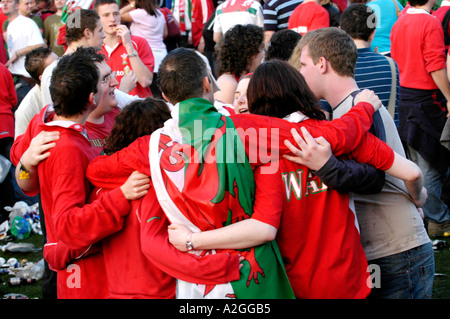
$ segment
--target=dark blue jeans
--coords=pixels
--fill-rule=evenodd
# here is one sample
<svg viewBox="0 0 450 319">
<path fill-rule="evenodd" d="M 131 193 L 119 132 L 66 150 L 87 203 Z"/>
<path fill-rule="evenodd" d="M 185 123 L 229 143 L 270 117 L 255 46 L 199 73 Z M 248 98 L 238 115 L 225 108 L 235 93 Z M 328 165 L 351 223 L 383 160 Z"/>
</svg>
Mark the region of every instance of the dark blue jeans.
<svg viewBox="0 0 450 319">
<path fill-rule="evenodd" d="M 431 242 L 421 246 L 393 255 L 374 260 L 369 261 L 369 265 L 379 265 L 381 272 L 381 276 L 380 280 L 381 286 L 378 288 L 373 288 L 369 298 L 378 299 L 431 299 L 435 268 L 433 248 Z"/>
</svg>

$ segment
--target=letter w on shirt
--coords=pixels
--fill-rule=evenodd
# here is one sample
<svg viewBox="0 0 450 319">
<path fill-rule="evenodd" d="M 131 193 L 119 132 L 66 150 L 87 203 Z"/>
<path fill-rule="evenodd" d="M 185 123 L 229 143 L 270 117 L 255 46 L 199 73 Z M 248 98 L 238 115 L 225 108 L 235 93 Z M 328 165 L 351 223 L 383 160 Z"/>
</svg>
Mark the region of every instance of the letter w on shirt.
<svg viewBox="0 0 450 319">
<path fill-rule="evenodd" d="M 285 173 L 282 173 L 281 176 L 285 186 L 285 190 L 287 202 L 291 200 L 292 193 L 298 201 L 302 198 L 303 192 L 302 182 L 304 173 L 303 169 L 300 169 L 294 172 L 293 171 Z"/>
</svg>

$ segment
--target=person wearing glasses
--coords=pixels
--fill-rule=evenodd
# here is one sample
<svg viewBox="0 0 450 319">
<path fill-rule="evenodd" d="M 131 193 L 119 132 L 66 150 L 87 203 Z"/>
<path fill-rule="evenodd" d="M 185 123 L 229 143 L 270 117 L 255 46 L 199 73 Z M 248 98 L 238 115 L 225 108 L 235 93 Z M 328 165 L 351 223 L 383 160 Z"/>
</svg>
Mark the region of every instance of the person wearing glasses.
<svg viewBox="0 0 450 319">
<path fill-rule="evenodd" d="M 16 178 L 29 181 L 34 188 L 38 179 L 42 205 L 46 215 L 45 224 L 47 232 L 47 245 L 53 249 L 48 250 L 44 246 L 44 258 L 51 264 L 53 258 L 62 253 L 72 258 L 62 270 L 58 270 L 57 283 L 58 298 L 70 299 L 75 298 L 104 298 L 108 296 L 108 287 L 102 254 L 97 253 L 92 244 L 123 227 L 123 219 L 130 211 L 130 200 L 139 198 L 147 193 L 150 181 L 147 176 L 137 173 L 128 181 L 109 192 L 105 193 L 97 200 L 88 203 L 91 187 L 85 175 L 86 168 L 90 161 L 95 158 L 96 154 L 88 138 L 85 125 L 90 114 L 96 110 L 105 94 L 112 97 L 113 87 L 116 83 L 109 67 L 104 60 L 104 56 L 96 53 L 95 48 L 80 48 L 73 53 L 62 58 L 53 72 L 50 90 L 54 103 L 44 108 L 39 115 L 32 119 L 25 133 L 16 140 L 13 147 L 11 159 L 19 170 Z M 46 158 L 37 165 L 26 160 L 30 157 L 23 156 L 23 151 L 33 144 L 35 136 L 47 133 L 59 135 L 59 139 L 51 145 L 51 151 L 43 154 Z M 103 229 L 99 234 L 93 229 Z"/>
</svg>

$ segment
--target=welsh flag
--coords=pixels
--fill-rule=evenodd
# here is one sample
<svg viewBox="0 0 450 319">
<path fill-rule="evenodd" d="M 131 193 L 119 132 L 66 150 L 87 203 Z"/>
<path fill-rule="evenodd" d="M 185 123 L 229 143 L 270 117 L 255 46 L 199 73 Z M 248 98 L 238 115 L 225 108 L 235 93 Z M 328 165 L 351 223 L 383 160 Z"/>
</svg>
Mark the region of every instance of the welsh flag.
<svg viewBox="0 0 450 319">
<path fill-rule="evenodd" d="M 152 180 L 160 203 L 171 223 L 182 223 L 193 231 L 205 231 L 219 228 L 252 217 L 255 188 L 252 169 L 234 124 L 229 118 L 219 113 L 209 101 L 198 98 L 181 101 L 172 112 L 173 118 L 166 122 L 164 127 L 153 133 L 150 142 L 150 156 Z M 272 241 L 254 248 L 242 250 L 202 251 L 203 255 L 224 252 L 234 254 L 239 253 L 245 257 L 244 266 L 241 270 L 240 280 L 226 284 L 211 286 L 199 285 L 179 281 L 177 298 L 227 298 L 254 299 L 295 298 L 286 274 L 276 242 Z"/>
<path fill-rule="evenodd" d="M 61 21 L 65 24 L 69 15 L 79 8 L 84 9 L 92 9 L 94 4 L 95 4 L 95 0 L 71 0 L 67 1 L 64 7 L 62 12 Z M 121 5 L 120 4 L 120 0 L 116 0 L 117 4 Z"/>
<path fill-rule="evenodd" d="M 91 5 L 93 4 L 94 0 L 71 0 L 67 1 L 63 9 L 61 20 L 65 24 L 69 15 L 79 8 L 84 9 L 90 9 Z"/>
</svg>

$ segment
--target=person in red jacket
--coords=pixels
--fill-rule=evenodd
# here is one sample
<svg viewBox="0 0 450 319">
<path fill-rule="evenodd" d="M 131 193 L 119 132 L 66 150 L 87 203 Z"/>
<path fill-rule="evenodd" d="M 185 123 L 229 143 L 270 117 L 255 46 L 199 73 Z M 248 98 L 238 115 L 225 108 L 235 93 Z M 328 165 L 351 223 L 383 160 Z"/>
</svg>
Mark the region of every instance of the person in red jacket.
<svg viewBox="0 0 450 319">
<path fill-rule="evenodd" d="M 399 135 L 410 156 L 421 168 L 425 176 L 425 183 L 429 197 L 423 208 L 428 234 L 432 236 L 440 236 L 445 232 L 450 230 L 450 208 L 441 198 L 445 181 L 449 177 L 450 167 L 450 151 L 440 144 L 440 137 L 442 133 L 450 111 L 450 86 L 447 71 L 447 56 L 445 46 L 443 27 L 437 18 L 430 14 L 432 8 L 436 4 L 436 0 L 409 0 L 410 5 L 399 18 L 392 28 L 391 35 L 391 56 L 398 64 L 400 84 L 398 109 L 399 119 Z"/>
<path fill-rule="evenodd" d="M 103 60 L 103 56 L 96 53 L 94 48 L 80 48 L 75 52 L 61 59 L 53 72 L 51 90 L 54 104 L 46 107 L 32 119 L 25 134 L 14 142 L 11 160 L 16 165 L 20 165 L 19 179 L 38 179 L 43 209 L 46 213 L 46 226 L 48 243 L 62 242 L 74 251 L 78 250 L 77 259 L 63 270 L 58 271 L 58 298 L 105 298 L 108 294 L 107 281 L 102 254 L 88 253 L 89 246 L 122 227 L 123 217 L 129 213 L 130 201 L 144 195 L 149 187 L 149 180 L 147 176 L 136 173 L 138 183 L 134 187 L 132 182 L 127 182 L 110 192 L 106 193 L 90 204 L 86 204 L 90 193 L 90 185 L 85 176 L 85 170 L 88 164 L 96 155 L 86 135 L 84 126 L 88 115 L 98 106 L 105 86 L 109 84 L 111 77 L 110 69 Z M 18 159 L 24 150 L 28 148 L 34 136 L 44 131 L 59 131 L 59 138 L 50 156 L 37 166 L 37 175 L 35 172 L 36 168 Z M 102 229 L 101 233 L 92 231 Z"/>
<path fill-rule="evenodd" d="M 13 78 L 9 70 L 0 62 L 0 154 L 9 160 L 10 156 L 10 152 L 14 137 L 14 116 L 12 110 L 16 107 L 17 99 Z M 15 202 L 13 178 L 14 178 L 12 172 L 8 172 L 2 183 L 0 183 L 0 193 L 2 194 L 0 197 L 0 221 L 6 220 L 9 213 L 3 208 L 6 206 L 12 207 Z"/>
</svg>

